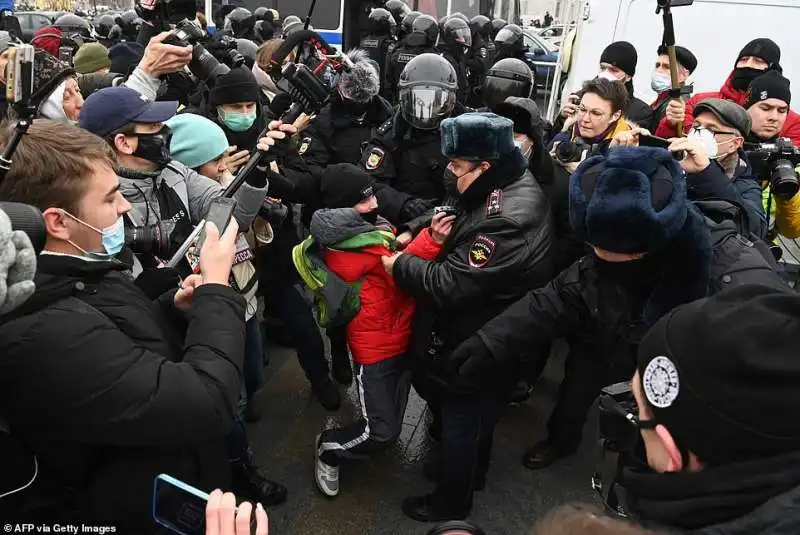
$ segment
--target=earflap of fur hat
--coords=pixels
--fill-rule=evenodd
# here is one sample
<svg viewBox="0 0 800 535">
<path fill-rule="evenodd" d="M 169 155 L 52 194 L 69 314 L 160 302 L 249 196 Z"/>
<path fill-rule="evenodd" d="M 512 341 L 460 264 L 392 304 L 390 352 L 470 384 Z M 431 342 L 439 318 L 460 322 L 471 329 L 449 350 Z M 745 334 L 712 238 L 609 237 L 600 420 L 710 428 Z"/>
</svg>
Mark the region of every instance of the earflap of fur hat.
<svg viewBox="0 0 800 535">
<path fill-rule="evenodd" d="M 349 50 L 347 54 L 354 65 L 350 70 L 343 73 L 340 77 L 337 86 L 342 96 L 347 99 L 359 103 L 367 103 L 379 93 L 380 87 L 380 76 L 378 70 L 370 59 L 366 51 L 359 49 Z"/>
</svg>

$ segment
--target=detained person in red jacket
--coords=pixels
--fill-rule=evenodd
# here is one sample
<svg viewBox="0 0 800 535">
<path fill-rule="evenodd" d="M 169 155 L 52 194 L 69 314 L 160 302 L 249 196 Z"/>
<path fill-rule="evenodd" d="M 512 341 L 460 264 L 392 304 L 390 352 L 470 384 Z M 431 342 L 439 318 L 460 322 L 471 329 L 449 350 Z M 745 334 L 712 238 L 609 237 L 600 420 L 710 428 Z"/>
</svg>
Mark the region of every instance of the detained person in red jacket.
<svg viewBox="0 0 800 535">
<path fill-rule="evenodd" d="M 688 132 L 693 122 L 695 105 L 710 98 L 717 98 L 732 101 L 742 106 L 746 103 L 750 83 L 756 78 L 769 70 L 782 71 L 780 66 L 781 50 L 775 42 L 766 38 L 758 38 L 746 44 L 739 54 L 733 71 L 718 92 L 699 93 L 684 103 L 680 99 L 671 100 L 666 109 L 665 116 L 660 122 L 654 134 L 666 138 L 677 137 L 676 127 L 678 122 L 683 119 L 684 134 Z M 800 115 L 790 110 L 780 136 L 790 138 L 795 146 L 800 146 Z"/>
<path fill-rule="evenodd" d="M 378 203 L 373 190 L 373 178 L 359 167 L 347 165 L 334 179 L 321 183 L 321 196 L 326 208 L 314 213 L 310 226 L 311 235 L 322 249 L 326 267 L 348 284 L 359 285 L 360 310 L 347 326 L 347 341 L 354 360 L 361 416 L 346 426 L 325 430 L 317 439 L 316 483 L 323 494 L 332 497 L 339 493 L 339 465 L 343 459 L 356 458 L 391 447 L 399 436 L 411 383 L 411 376 L 405 354 L 408 346 L 415 307 L 414 299 L 401 292 L 390 275 L 384 270 L 381 258 L 389 254 L 395 242 L 393 229 L 386 219 L 378 217 Z M 438 214 L 429 228 L 421 232 L 405 247 L 404 252 L 430 261 L 436 257 L 451 229 L 455 217 Z"/>
</svg>

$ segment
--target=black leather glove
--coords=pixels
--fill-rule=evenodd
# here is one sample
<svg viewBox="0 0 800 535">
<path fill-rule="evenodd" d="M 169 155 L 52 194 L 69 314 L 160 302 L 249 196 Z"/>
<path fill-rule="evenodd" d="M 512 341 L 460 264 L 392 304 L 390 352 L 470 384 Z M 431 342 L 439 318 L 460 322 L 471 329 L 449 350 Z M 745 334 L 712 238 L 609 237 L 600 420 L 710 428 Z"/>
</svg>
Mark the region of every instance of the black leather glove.
<svg viewBox="0 0 800 535">
<path fill-rule="evenodd" d="M 435 205 L 435 199 L 427 200 L 411 197 L 403 205 L 400 214 L 404 221 L 409 221 L 423 215 Z"/>
<path fill-rule="evenodd" d="M 454 389 L 462 391 L 472 391 L 477 390 L 490 379 L 492 375 L 496 370 L 496 362 L 493 355 L 480 338 L 476 335 L 467 339 L 452 352 L 448 359 L 448 373 L 452 378 L 451 383 Z"/>
<path fill-rule="evenodd" d="M 155 300 L 164 293 L 171 290 L 177 290 L 180 284 L 180 273 L 174 268 L 165 267 L 159 268 L 146 269 L 136 278 L 134 282 L 144 294 L 148 296 L 151 300 Z"/>
</svg>

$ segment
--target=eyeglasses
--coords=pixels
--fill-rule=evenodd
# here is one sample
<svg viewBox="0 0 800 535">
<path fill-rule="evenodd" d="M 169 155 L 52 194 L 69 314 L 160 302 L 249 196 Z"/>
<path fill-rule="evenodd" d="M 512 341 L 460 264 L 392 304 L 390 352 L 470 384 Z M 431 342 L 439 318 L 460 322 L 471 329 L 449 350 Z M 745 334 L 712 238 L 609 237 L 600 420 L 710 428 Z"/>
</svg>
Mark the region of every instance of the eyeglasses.
<svg viewBox="0 0 800 535">
<path fill-rule="evenodd" d="M 696 125 L 691 128 L 697 131 L 702 131 L 704 130 L 710 132 L 713 136 L 722 135 L 729 135 L 738 136 L 737 132 L 718 131 L 702 126 Z"/>
<path fill-rule="evenodd" d="M 603 110 L 597 109 L 588 109 L 582 105 L 578 109 L 578 113 L 582 114 L 586 114 L 588 112 L 590 116 L 594 119 L 601 119 L 607 114 Z"/>
</svg>

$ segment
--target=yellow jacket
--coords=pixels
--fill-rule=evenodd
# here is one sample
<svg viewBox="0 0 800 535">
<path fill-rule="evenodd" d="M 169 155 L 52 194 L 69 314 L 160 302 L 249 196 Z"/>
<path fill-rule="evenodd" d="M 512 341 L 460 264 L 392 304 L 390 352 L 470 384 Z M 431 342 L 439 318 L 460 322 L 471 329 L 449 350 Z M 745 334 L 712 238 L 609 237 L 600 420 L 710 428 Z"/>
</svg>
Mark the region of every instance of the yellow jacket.
<svg viewBox="0 0 800 535">
<path fill-rule="evenodd" d="M 787 238 L 794 239 L 800 237 L 800 192 L 793 197 L 786 200 L 773 196 L 772 201 L 772 214 L 775 218 L 776 228 L 780 234 Z M 770 189 L 768 184 L 762 184 L 765 211 L 768 208 Z"/>
</svg>

